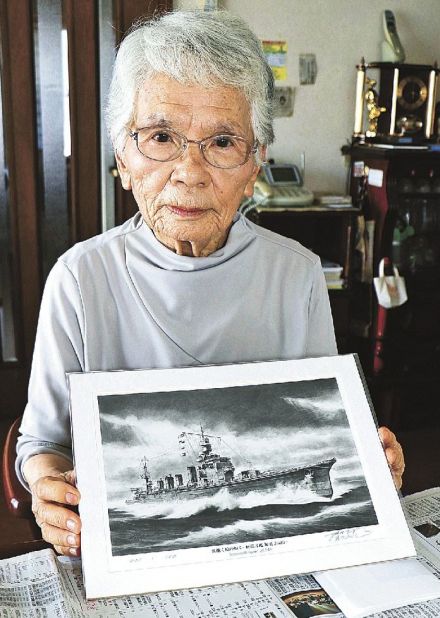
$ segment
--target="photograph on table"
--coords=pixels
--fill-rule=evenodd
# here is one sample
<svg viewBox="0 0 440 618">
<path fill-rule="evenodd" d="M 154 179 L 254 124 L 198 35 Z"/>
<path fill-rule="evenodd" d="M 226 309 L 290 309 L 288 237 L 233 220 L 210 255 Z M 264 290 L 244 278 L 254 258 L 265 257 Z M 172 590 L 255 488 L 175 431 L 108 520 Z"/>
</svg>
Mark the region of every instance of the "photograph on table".
<svg viewBox="0 0 440 618">
<path fill-rule="evenodd" d="M 289 608 L 295 618 L 312 618 L 318 616 L 322 618 L 328 617 L 335 618 L 344 618 L 343 614 L 326 592 L 321 587 L 314 590 L 299 591 L 282 597 L 284 602 Z"/>
<path fill-rule="evenodd" d="M 190 587 L 313 571 L 412 555 L 414 549 L 378 436 L 374 418 L 357 357 L 349 355 L 340 357 L 159 370 L 103 372 L 69 375 L 75 464 L 81 496 L 82 556 L 88 598 Z"/>
</svg>

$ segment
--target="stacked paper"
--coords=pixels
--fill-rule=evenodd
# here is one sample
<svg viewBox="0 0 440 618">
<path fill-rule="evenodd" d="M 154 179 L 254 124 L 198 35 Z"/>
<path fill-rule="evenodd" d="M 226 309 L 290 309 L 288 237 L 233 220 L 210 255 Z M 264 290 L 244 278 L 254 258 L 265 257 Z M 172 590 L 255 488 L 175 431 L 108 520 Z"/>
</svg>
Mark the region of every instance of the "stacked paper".
<svg viewBox="0 0 440 618">
<path fill-rule="evenodd" d="M 342 289 L 345 285 L 345 281 L 342 277 L 343 267 L 339 264 L 335 262 L 329 261 L 324 259 L 321 260 L 324 273 L 328 289 Z"/>
<path fill-rule="evenodd" d="M 352 200 L 351 196 L 347 195 L 340 195 L 324 194 L 316 198 L 318 203 L 323 206 L 334 207 L 352 207 Z"/>
</svg>

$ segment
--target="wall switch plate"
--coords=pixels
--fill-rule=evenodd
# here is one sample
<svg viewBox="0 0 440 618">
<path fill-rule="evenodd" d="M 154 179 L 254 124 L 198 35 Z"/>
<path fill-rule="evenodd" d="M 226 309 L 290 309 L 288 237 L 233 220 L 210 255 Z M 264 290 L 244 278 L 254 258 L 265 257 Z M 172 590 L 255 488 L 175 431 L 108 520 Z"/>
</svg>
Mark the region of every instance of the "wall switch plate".
<svg viewBox="0 0 440 618">
<path fill-rule="evenodd" d="M 315 83 L 317 74 L 317 65 L 316 58 L 315 54 L 309 53 L 305 54 L 300 54 L 299 59 L 299 65 L 300 85 L 310 85 Z"/>
<path fill-rule="evenodd" d="M 295 89 L 291 87 L 275 87 L 274 92 L 274 117 L 288 117 L 293 115 L 293 111 L 294 93 Z"/>
</svg>

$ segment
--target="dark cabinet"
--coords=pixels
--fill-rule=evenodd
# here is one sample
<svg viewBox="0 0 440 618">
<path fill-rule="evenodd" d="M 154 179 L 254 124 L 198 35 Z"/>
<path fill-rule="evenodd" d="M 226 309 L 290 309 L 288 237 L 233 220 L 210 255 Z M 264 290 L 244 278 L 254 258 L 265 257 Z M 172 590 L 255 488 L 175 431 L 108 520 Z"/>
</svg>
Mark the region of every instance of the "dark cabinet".
<svg viewBox="0 0 440 618">
<path fill-rule="evenodd" d="M 386 310 L 378 305 L 370 282 L 360 286 L 359 293 L 364 299 L 363 312 L 370 324 L 366 340 L 358 345 L 362 352 L 364 369 L 368 375 L 374 396 L 384 411 L 384 420 L 394 426 L 409 427 L 438 423 L 440 394 L 440 152 L 426 148 L 384 148 L 366 145 L 356 145 L 346 149 L 345 154 L 350 158 L 351 174 L 351 191 L 354 198 L 359 197 L 364 191 L 363 212 L 365 219 L 374 222 L 374 234 L 372 266 L 375 275 L 381 258 L 387 258 L 391 266 L 395 265 L 405 278 L 409 301 L 400 307 Z"/>
<path fill-rule="evenodd" d="M 351 293 L 351 268 L 354 234 L 358 210 L 350 207 L 338 208 L 312 206 L 292 208 L 281 210 L 262 209 L 253 215 L 253 220 L 262 226 L 282 235 L 296 240 L 325 260 L 339 264 L 342 268 L 342 274 L 345 284 L 342 289 L 330 289 L 329 294 L 339 352 L 344 353 L 351 351 L 349 334 L 349 324 Z"/>
</svg>

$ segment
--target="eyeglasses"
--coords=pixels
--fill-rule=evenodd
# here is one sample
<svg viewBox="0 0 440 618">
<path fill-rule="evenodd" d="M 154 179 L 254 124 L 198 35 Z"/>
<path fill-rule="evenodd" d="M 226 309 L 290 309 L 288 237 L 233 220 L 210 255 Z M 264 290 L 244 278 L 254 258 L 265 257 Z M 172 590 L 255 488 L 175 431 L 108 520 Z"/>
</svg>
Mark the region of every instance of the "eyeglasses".
<svg viewBox="0 0 440 618">
<path fill-rule="evenodd" d="M 212 166 L 223 169 L 230 169 L 244 165 L 249 159 L 251 155 L 257 151 L 258 146 L 256 142 L 252 145 L 245 139 L 239 136 L 226 134 L 217 134 L 199 141 L 195 140 L 188 140 L 186 136 L 169 129 L 161 129 L 155 128 L 144 128 L 137 131 L 130 131 L 129 134 L 134 140 L 140 153 L 151 160 L 163 162 L 173 161 L 183 155 L 190 143 L 197 144 L 205 160 Z"/>
</svg>

